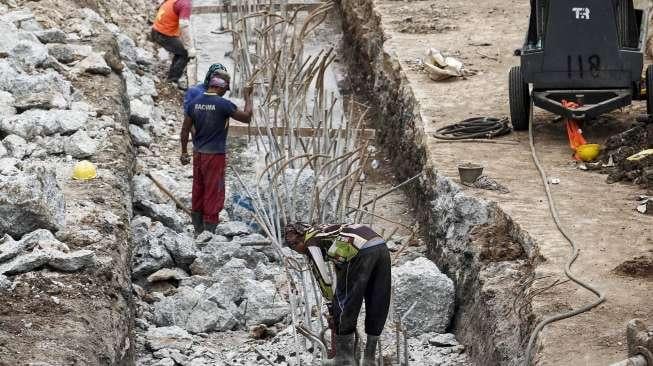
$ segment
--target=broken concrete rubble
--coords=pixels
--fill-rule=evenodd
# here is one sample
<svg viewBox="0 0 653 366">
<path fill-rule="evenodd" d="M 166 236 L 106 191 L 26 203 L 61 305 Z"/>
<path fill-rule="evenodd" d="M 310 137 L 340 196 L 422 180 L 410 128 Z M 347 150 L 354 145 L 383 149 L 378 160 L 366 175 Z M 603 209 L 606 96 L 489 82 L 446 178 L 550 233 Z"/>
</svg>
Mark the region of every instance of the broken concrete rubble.
<svg viewBox="0 0 653 366">
<path fill-rule="evenodd" d="M 402 316 L 415 304 L 411 312 L 406 316 L 404 324 L 410 336 L 416 336 L 423 333 L 432 332 L 446 332 L 454 312 L 454 299 L 455 295 L 453 283 L 446 275 L 442 274 L 434 263 L 425 258 L 420 257 L 397 268 L 392 272 L 394 287 L 394 300 L 397 313 Z"/>
<path fill-rule="evenodd" d="M 23 40 L 17 42 L 15 46 L 11 49 L 10 55 L 12 59 L 22 66 L 28 68 L 33 68 L 42 65 L 47 60 L 48 54 L 48 48 L 39 42 L 34 42 Z"/>
<path fill-rule="evenodd" d="M 38 228 L 44 228 L 56 230 L 61 229 L 65 223 L 64 197 L 53 170 L 42 167 L 36 167 L 26 172 L 10 178 L 0 176 L 0 217 L 4 218 L 0 222 L 0 233 L 8 233 L 13 236 L 19 237 Z"/>
<path fill-rule="evenodd" d="M 87 158 L 95 154 L 97 150 L 99 143 L 95 140 L 89 137 L 85 130 L 79 130 L 68 138 L 66 143 L 64 146 L 64 151 L 68 154 L 76 158 L 80 159 Z"/>
<path fill-rule="evenodd" d="M 111 73 L 111 69 L 106 62 L 102 54 L 96 52 L 92 52 L 92 53 L 75 65 L 73 73 L 80 73 L 85 72 L 89 74 L 107 75 Z"/>
<path fill-rule="evenodd" d="M 192 337 L 186 331 L 179 327 L 175 326 L 169 326 L 171 327 L 152 328 L 146 334 L 148 346 L 152 351 L 167 348 L 181 350 L 185 350 L 191 347 L 192 343 Z"/>
<path fill-rule="evenodd" d="M 30 139 L 36 136 L 46 136 L 58 134 L 69 134 L 78 130 L 88 121 L 88 112 L 68 110 L 60 110 L 56 109 L 50 110 L 35 109 L 26 111 L 20 114 L 6 118 L 0 119 L 0 130 L 8 134 L 16 134 L 26 139 Z"/>
<path fill-rule="evenodd" d="M 60 29 L 56 28 L 52 28 L 44 30 L 35 32 L 34 33 L 39 40 L 40 41 L 45 44 L 52 43 L 66 43 L 66 33 Z"/>
<path fill-rule="evenodd" d="M 4 90 L 11 92 L 15 98 L 14 107 L 20 110 L 35 108 L 47 109 L 56 108 L 64 109 L 68 107 L 71 94 L 71 84 L 67 81 L 58 73 L 52 70 L 47 70 L 46 72 L 34 75 L 19 74 L 14 77 L 10 89 Z"/>
<path fill-rule="evenodd" d="M 134 124 L 130 124 L 129 129 L 130 133 L 132 137 L 132 140 L 135 146 L 149 146 L 152 142 L 152 138 L 150 134 L 142 128 Z"/>
<path fill-rule="evenodd" d="M 48 43 L 47 47 L 49 54 L 54 57 L 58 61 L 67 64 L 84 59 L 92 54 L 92 47 L 87 45 L 82 45 L 62 43 Z"/>
</svg>

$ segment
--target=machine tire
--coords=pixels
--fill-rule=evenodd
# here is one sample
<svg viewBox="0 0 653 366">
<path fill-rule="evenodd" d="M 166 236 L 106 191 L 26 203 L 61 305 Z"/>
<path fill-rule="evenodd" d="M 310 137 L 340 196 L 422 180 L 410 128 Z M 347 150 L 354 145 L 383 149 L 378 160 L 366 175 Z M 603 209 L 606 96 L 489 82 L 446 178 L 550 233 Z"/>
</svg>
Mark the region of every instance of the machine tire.
<svg viewBox="0 0 653 366">
<path fill-rule="evenodd" d="M 646 76 L 645 80 L 646 86 L 646 93 L 647 109 L 647 113 L 649 114 L 653 114 L 653 65 L 649 65 L 646 70 Z"/>
<path fill-rule="evenodd" d="M 511 122 L 514 130 L 520 131 L 523 130 L 528 130 L 530 107 L 530 95 L 528 85 L 523 80 L 520 66 L 513 66 L 509 72 L 509 102 L 510 106 Z"/>
</svg>

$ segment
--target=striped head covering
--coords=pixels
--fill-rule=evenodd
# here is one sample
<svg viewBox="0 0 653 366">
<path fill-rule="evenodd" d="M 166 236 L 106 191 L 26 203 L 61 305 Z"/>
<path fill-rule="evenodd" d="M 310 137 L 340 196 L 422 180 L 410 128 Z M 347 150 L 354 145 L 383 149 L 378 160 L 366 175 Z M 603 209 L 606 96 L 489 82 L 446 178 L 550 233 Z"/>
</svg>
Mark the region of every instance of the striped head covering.
<svg viewBox="0 0 653 366">
<path fill-rule="evenodd" d="M 210 66 L 205 76 L 204 82 L 203 83 L 206 88 L 208 88 L 212 77 L 214 74 L 218 74 L 223 79 L 229 83 L 230 77 L 227 70 L 225 66 L 219 63 L 215 63 Z"/>
</svg>

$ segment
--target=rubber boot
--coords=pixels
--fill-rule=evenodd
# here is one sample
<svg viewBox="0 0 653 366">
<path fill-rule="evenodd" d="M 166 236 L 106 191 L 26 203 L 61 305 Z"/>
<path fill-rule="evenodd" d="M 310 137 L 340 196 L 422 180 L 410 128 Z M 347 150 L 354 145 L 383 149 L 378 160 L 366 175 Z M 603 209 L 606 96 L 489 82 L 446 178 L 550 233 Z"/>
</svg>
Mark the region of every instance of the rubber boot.
<svg viewBox="0 0 653 366">
<path fill-rule="evenodd" d="M 346 335 L 336 335 L 336 355 L 334 360 L 336 365 L 349 366 L 355 366 L 356 364 L 354 356 L 354 333 Z"/>
<path fill-rule="evenodd" d="M 191 216 L 192 224 L 194 228 L 194 234 L 196 238 L 200 233 L 204 232 L 203 214 L 202 212 L 193 211 L 192 213 L 191 211 Z"/>
<path fill-rule="evenodd" d="M 360 366 L 376 366 L 376 349 L 379 337 L 380 336 L 369 335 L 368 333 L 367 338 L 366 345 L 363 356 L 363 360 Z"/>
<path fill-rule="evenodd" d="M 204 223 L 204 231 L 207 231 L 211 233 L 212 234 L 214 234 L 216 229 L 217 225 L 216 223 Z"/>
</svg>

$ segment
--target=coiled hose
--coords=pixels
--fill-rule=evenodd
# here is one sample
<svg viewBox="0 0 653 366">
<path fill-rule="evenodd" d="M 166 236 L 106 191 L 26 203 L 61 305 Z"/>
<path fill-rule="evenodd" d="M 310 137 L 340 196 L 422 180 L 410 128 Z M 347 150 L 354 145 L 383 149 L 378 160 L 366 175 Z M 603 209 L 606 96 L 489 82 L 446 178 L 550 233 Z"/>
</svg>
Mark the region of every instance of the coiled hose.
<svg viewBox="0 0 653 366">
<path fill-rule="evenodd" d="M 565 265 L 564 271 L 566 276 L 575 283 L 593 293 L 597 296 L 596 300 L 579 308 L 543 319 L 535 328 L 531 334 L 529 341 L 525 359 L 523 365 L 529 366 L 532 356 L 534 346 L 539 334 L 545 326 L 551 323 L 578 315 L 590 310 L 606 300 L 604 293 L 595 288 L 590 284 L 575 277 L 571 270 L 572 265 L 579 255 L 579 250 L 574 241 L 567 232 L 561 223 L 558 214 L 549 186 L 546 174 L 543 167 L 540 162 L 534 146 L 533 129 L 533 106 L 531 103 L 529 122 L 529 142 L 532 158 L 537 169 L 541 177 L 545 190 L 550 212 L 557 228 L 570 245 L 571 252 Z"/>
<path fill-rule="evenodd" d="M 437 130 L 434 137 L 445 140 L 459 140 L 479 138 L 485 138 L 489 139 L 507 134 L 511 132 L 511 129 L 508 123 L 508 118 L 499 119 L 492 117 L 475 117 L 464 120 L 461 122 L 445 126 Z"/>
</svg>

